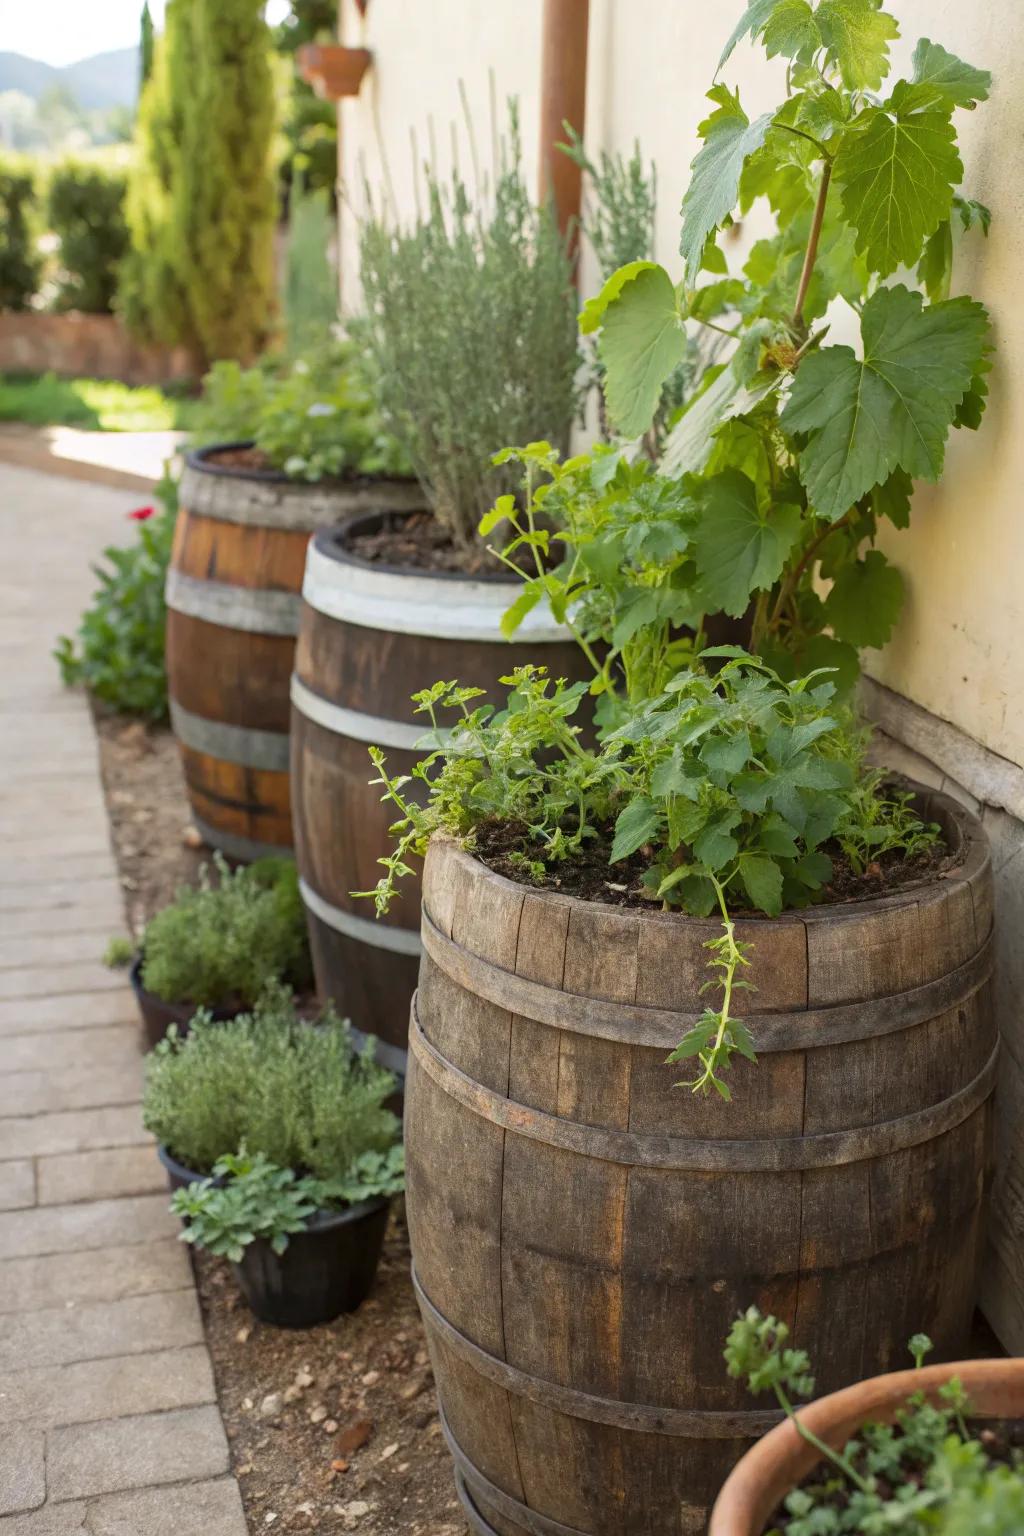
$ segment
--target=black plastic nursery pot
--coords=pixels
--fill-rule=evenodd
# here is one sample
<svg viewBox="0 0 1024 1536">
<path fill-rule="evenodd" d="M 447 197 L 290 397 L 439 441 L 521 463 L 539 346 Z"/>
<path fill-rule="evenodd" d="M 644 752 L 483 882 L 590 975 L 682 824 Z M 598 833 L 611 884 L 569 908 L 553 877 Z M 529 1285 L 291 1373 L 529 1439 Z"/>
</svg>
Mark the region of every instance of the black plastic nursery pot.
<svg viewBox="0 0 1024 1536">
<path fill-rule="evenodd" d="M 168 1176 L 169 1187 L 173 1193 L 207 1177 L 175 1159 L 166 1146 L 161 1144 L 157 1148 L 157 1154 Z M 218 1186 L 223 1185 L 226 1181 L 222 1176 L 211 1181 Z"/>
<path fill-rule="evenodd" d="M 187 1033 L 192 1019 L 198 1010 L 197 1004 L 168 1002 L 147 991 L 142 982 L 141 974 L 143 958 L 140 954 L 133 963 L 130 972 L 130 980 L 137 1002 L 147 1048 L 152 1049 L 164 1038 L 170 1025 L 175 1024 L 181 1034 Z M 208 1010 L 215 1021 L 223 1022 L 237 1016 L 243 1009 L 235 1007 Z"/>
<path fill-rule="evenodd" d="M 385 1198 L 364 1202 L 339 1213 L 316 1214 L 306 1230 L 292 1235 L 283 1254 L 276 1254 L 267 1240 L 257 1239 L 248 1246 L 241 1262 L 232 1265 L 238 1284 L 251 1310 L 262 1321 L 284 1328 L 304 1329 L 331 1321 L 343 1313 L 354 1311 L 367 1296 L 375 1280 L 387 1224 L 389 1205 Z"/>
</svg>

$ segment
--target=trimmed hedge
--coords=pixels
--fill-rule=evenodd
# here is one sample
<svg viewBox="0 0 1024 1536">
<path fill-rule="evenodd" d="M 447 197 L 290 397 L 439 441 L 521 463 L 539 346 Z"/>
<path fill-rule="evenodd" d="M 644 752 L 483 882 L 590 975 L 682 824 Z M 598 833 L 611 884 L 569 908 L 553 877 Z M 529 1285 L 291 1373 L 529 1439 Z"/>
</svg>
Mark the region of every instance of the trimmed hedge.
<svg viewBox="0 0 1024 1536">
<path fill-rule="evenodd" d="M 123 170 L 94 163 L 69 162 L 56 168 L 50 177 L 45 204 L 45 219 L 48 227 L 60 241 L 58 287 L 54 307 L 61 310 L 74 309 L 92 313 L 111 313 L 117 288 L 119 265 L 129 246 L 124 207 L 127 176 Z"/>
<path fill-rule="evenodd" d="M 37 196 L 37 184 L 33 173 L 18 161 L 0 162 L 0 309 L 25 310 L 37 290 L 41 273 L 41 263 L 37 253 L 32 225 L 32 212 Z"/>
</svg>

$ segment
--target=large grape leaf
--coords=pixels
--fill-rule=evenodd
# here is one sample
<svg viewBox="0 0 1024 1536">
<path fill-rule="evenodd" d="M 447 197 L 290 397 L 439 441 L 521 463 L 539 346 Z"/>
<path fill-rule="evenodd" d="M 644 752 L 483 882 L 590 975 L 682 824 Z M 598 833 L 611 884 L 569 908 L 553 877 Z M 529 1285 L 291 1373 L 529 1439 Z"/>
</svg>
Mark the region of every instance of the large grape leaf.
<svg viewBox="0 0 1024 1536">
<path fill-rule="evenodd" d="M 951 107 L 973 108 L 977 102 L 986 100 L 991 86 L 991 74 L 987 71 L 974 68 L 929 39 L 923 38 L 917 43 L 913 57 L 913 83 L 931 86 Z"/>
<path fill-rule="evenodd" d="M 662 267 L 640 261 L 612 276 L 606 289 L 623 273 L 629 273 L 598 317 L 602 325 L 599 348 L 606 372 L 605 393 L 608 413 L 617 430 L 628 439 L 644 433 L 654 416 L 665 380 L 686 354 L 687 343 L 671 278 Z"/>
<path fill-rule="evenodd" d="M 877 0 L 821 0 L 814 17 L 822 39 L 839 70 L 844 84 L 849 90 L 878 90 L 889 70 L 889 41 L 899 36 L 899 29 L 894 17 L 878 9 Z"/>
<path fill-rule="evenodd" d="M 762 30 L 781 0 L 752 0 L 746 6 L 739 21 L 726 44 L 717 66 L 716 75 L 721 71 L 739 42 L 747 35 L 754 37 Z"/>
<path fill-rule="evenodd" d="M 703 514 L 694 542 L 701 592 L 710 608 L 721 609 L 735 618 L 744 615 L 753 592 L 770 588 L 778 577 L 798 535 L 801 522 L 801 508 L 792 504 L 781 504 L 765 515 L 759 509 L 754 485 L 745 474 L 729 468 L 706 482 L 702 489 Z"/>
<path fill-rule="evenodd" d="M 899 616 L 903 600 L 903 581 L 899 571 L 890 565 L 882 551 L 872 549 L 862 559 L 849 563 L 840 570 L 824 603 L 824 615 L 836 638 L 858 647 L 880 647 L 888 641 Z"/>
<path fill-rule="evenodd" d="M 702 394 L 696 397 L 668 434 L 659 467 L 663 475 L 673 478 L 703 470 L 715 447 L 715 432 L 726 421 L 748 412 L 779 384 L 779 377 L 759 376 L 745 384 L 730 364 L 714 378 Z"/>
<path fill-rule="evenodd" d="M 763 41 L 768 58 L 779 56 L 801 63 L 809 63 L 822 43 L 822 37 L 810 5 L 804 0 L 779 0 L 763 27 Z"/>
<path fill-rule="evenodd" d="M 685 282 L 694 287 L 702 265 L 707 238 L 732 212 L 738 201 L 740 176 L 746 159 L 762 145 L 772 121 L 772 113 L 765 113 L 751 122 L 742 108 L 737 95 L 721 84 L 707 94 L 718 107 L 698 128 L 704 144 L 691 164 L 691 180 L 682 204 L 683 223 L 679 249 L 686 262 Z"/>
<path fill-rule="evenodd" d="M 645 271 L 657 268 L 658 264 L 648 260 L 638 260 L 620 267 L 609 276 L 598 294 L 585 302 L 580 313 L 579 326 L 581 334 L 590 334 L 600 329 L 607 310 L 619 297 L 625 287 Z"/>
<path fill-rule="evenodd" d="M 954 188 L 964 176 L 948 108 L 939 103 L 930 88 L 898 82 L 886 104 L 866 108 L 854 120 L 842 137 L 834 169 L 847 222 L 857 231 L 856 251 L 865 255 L 872 271 L 885 277 L 901 264 L 912 266 L 920 258 L 924 242 L 950 213 Z"/>
<path fill-rule="evenodd" d="M 900 285 L 879 289 L 864 306 L 861 324 L 863 360 L 846 346 L 827 347 L 807 356 L 798 368 L 789 401 L 780 419 L 784 431 L 810 434 L 800 457 L 800 475 L 817 515 L 834 520 L 899 467 L 914 477 L 935 481 L 941 472 L 946 438 L 961 402 L 984 365 L 989 345 L 989 323 L 985 306 L 962 297 L 924 307 L 921 295 Z"/>
</svg>

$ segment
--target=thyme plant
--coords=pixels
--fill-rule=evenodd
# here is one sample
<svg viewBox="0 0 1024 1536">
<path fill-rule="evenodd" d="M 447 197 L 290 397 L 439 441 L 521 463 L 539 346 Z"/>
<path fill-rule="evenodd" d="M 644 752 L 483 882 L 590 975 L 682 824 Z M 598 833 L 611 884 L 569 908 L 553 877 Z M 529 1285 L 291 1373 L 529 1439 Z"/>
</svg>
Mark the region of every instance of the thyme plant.
<svg viewBox="0 0 1024 1536">
<path fill-rule="evenodd" d="M 565 446 L 578 401 L 576 375 L 579 361 L 571 262 L 552 209 L 533 205 L 522 172 L 517 118 L 513 108 L 508 142 L 500 147 L 491 197 L 475 188 L 479 208 L 458 172 L 447 188 L 428 171 L 425 211 L 410 229 L 394 228 L 381 214 L 371 213 L 360 229 L 360 270 L 367 311 L 359 330 L 379 377 L 381 405 L 443 525 L 458 547 L 472 546 L 479 517 L 496 496 L 511 488 L 508 473 L 490 462 L 502 442 L 546 437 Z"/>
<path fill-rule="evenodd" d="M 873 0 L 751 0 L 723 50 L 717 74 L 726 70 L 735 47 L 748 36 L 785 64 L 785 97 L 779 107 L 750 120 L 736 92 L 720 79 L 708 93 L 712 105 L 682 207 L 681 280 L 646 258 L 621 266 L 582 311 L 581 329 L 599 335 L 608 414 L 624 439 L 638 438 L 650 428 L 665 380 L 686 356 L 694 332 L 726 338 L 730 357 L 708 369 L 669 437 L 660 466 L 686 504 L 686 557 L 671 586 L 698 632 L 702 615 L 720 612 L 750 620 L 750 647 L 790 675 L 827 664 L 853 677 L 860 648 L 885 644 L 901 611 L 903 580 L 874 542 L 882 522 L 907 526 L 913 482 L 939 479 L 951 430 L 978 427 L 984 409 L 992 343 L 988 315 L 980 302 L 949 295 L 955 239 L 988 226 L 988 210 L 962 193 L 956 117 L 987 99 L 991 77 L 925 37 L 917 43 L 909 76 L 891 82 L 889 50 L 899 23 Z M 776 231 L 754 245 L 740 273 L 727 273 L 717 234 L 760 202 L 767 202 Z M 861 333 L 857 349 L 829 338 L 845 309 Z"/>
<path fill-rule="evenodd" d="M 892 795 L 863 767 L 863 737 L 835 705 L 835 685 L 824 670 L 791 683 L 737 647 L 706 648 L 702 659 L 720 669 L 678 671 L 657 696 L 641 702 L 595 748 L 585 745 L 575 719 L 587 685 L 549 681 L 542 668 L 522 667 L 504 680 L 510 690 L 504 710 L 480 702 L 481 690 L 441 682 L 415 697 L 417 711 L 428 717 L 435 746 L 410 777 L 426 790 L 426 805 L 405 790 L 410 778 L 389 776 L 382 751 L 370 749 L 384 795 L 397 807 L 395 850 L 380 861 L 386 871 L 372 895 L 381 914 L 437 830 L 472 841 L 495 823 L 516 834 L 509 863 L 518 876 L 541 882 L 591 844 L 605 850 L 614 889 L 698 916 L 721 915 L 722 935 L 709 942 L 711 973 L 707 988 L 720 993 L 669 1058 L 694 1064 L 690 1088 L 732 1096 L 724 1077 L 735 1052 L 754 1060 L 754 1041 L 733 1010 L 737 994 L 747 988 L 748 947 L 737 940 L 733 912 L 748 909 L 771 916 L 816 899 L 833 876 L 833 855 L 871 846 L 874 857 L 929 846 L 937 831 L 918 820 L 903 795 Z"/>
</svg>

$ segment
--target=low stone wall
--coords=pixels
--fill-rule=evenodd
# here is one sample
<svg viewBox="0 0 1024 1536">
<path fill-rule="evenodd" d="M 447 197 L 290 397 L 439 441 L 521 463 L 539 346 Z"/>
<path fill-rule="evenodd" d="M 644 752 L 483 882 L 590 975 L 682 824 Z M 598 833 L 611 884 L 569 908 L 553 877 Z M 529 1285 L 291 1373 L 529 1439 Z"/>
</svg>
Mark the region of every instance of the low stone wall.
<svg viewBox="0 0 1024 1536">
<path fill-rule="evenodd" d="M 957 798 L 982 819 L 991 841 L 996 902 L 996 959 L 994 1001 L 1003 1044 L 996 1095 L 995 1166 L 987 1253 L 980 1280 L 980 1305 L 1001 1342 L 1012 1355 L 1024 1355 L 1024 945 L 1020 942 L 1024 923 L 1024 769 L 982 747 L 956 727 L 870 679 L 863 680 L 862 703 L 877 732 L 872 754 L 878 761 Z"/>
<path fill-rule="evenodd" d="M 115 379 L 130 385 L 161 384 L 194 376 L 194 368 L 186 349 L 162 349 L 142 346 L 127 333 L 117 316 L 74 312 L 4 311 L 0 313 L 0 373 L 54 373 L 61 376 Z"/>
</svg>

